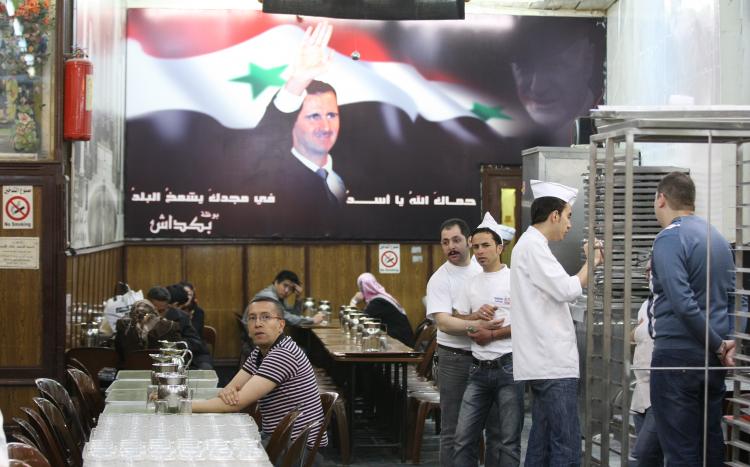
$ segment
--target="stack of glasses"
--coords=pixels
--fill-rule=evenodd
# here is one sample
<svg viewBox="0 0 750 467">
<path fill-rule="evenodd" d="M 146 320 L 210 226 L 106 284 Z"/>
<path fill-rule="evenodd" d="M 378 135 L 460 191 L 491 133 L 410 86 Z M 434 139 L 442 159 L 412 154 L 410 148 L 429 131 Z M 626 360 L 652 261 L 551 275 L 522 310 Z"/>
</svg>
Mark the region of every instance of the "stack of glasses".
<svg viewBox="0 0 750 467">
<path fill-rule="evenodd" d="M 267 455 L 260 441 L 259 431 L 253 419 L 245 414 L 199 414 L 188 416 L 162 416 L 142 414 L 112 414 L 101 417 L 97 427 L 92 430 L 91 437 L 84 450 L 83 456 L 85 467 L 154 466 L 173 466 L 200 465 L 223 466 L 270 465 Z"/>
</svg>

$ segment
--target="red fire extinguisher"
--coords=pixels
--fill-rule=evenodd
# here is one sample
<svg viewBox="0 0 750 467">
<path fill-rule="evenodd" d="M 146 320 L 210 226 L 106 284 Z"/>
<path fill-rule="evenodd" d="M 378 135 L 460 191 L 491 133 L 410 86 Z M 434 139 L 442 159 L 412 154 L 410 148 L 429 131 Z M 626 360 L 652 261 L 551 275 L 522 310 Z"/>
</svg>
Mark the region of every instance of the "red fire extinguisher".
<svg viewBox="0 0 750 467">
<path fill-rule="evenodd" d="M 93 87 L 93 63 L 86 59 L 84 52 L 80 49 L 76 48 L 71 55 L 65 62 L 64 85 L 64 118 L 63 127 L 64 139 L 71 140 L 87 141 L 91 139 L 92 129 Z"/>
</svg>

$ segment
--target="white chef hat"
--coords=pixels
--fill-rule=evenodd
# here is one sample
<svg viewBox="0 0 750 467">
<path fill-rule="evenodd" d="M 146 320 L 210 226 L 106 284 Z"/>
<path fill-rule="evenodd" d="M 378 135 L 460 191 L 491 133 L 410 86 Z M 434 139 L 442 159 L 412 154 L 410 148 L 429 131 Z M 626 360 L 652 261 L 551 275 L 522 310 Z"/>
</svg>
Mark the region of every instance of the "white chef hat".
<svg viewBox="0 0 750 467">
<path fill-rule="evenodd" d="M 515 228 L 500 224 L 499 225 L 488 211 L 486 213 L 482 221 L 476 228 L 487 228 L 495 232 L 502 240 L 504 242 L 512 241 L 515 235 Z"/>
<path fill-rule="evenodd" d="M 578 189 L 557 183 L 553 182 L 546 182 L 538 180 L 531 180 L 530 184 L 534 199 L 542 197 L 554 197 L 562 200 L 572 206 L 575 202 L 578 191 Z"/>
</svg>

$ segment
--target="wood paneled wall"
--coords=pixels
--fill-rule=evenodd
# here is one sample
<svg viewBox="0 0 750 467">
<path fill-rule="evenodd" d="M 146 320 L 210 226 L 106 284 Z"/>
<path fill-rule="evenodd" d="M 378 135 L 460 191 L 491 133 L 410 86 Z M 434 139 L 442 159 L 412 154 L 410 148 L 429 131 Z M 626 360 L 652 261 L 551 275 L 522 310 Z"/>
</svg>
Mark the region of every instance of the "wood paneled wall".
<svg viewBox="0 0 750 467">
<path fill-rule="evenodd" d="M 238 359 L 240 350 L 240 340 L 234 313 L 241 313 L 254 294 L 271 283 L 277 272 L 283 269 L 295 271 L 300 277 L 306 296 L 330 300 L 337 311 L 339 305 L 347 303 L 356 291 L 356 277 L 363 272 L 372 272 L 405 307 L 413 327 L 425 317 L 422 301 L 427 281 L 432 273 L 443 261 L 442 251 L 437 244 L 401 244 L 401 272 L 397 274 L 381 274 L 377 272 L 378 244 L 359 244 L 330 245 L 312 244 L 184 245 L 128 245 L 124 247 L 124 280 L 135 290 L 146 290 L 155 285 L 169 285 L 184 279 L 194 283 L 199 302 L 206 312 L 206 324 L 217 328 L 216 360 Z M 417 247 L 418 253 L 412 254 L 412 247 Z"/>
<path fill-rule="evenodd" d="M 66 266 L 67 270 L 66 293 L 69 297 L 70 306 L 68 308 L 66 319 L 66 348 L 76 347 L 80 345 L 81 333 L 80 323 L 85 323 L 88 319 L 86 307 L 99 307 L 108 299 L 113 296 L 117 282 L 123 280 L 123 246 L 116 246 L 108 249 L 68 257 Z"/>
</svg>

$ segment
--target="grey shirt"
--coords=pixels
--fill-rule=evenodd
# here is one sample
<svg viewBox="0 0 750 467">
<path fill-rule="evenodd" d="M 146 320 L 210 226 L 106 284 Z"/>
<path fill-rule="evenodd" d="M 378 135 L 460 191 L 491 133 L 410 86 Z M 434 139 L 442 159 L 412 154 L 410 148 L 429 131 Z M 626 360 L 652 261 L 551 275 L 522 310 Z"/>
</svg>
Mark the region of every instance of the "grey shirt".
<svg viewBox="0 0 750 467">
<path fill-rule="evenodd" d="M 300 316 L 301 312 L 301 301 L 298 299 L 294 306 L 289 306 L 279 297 L 273 284 L 272 284 L 256 293 L 253 299 L 260 298 L 270 298 L 279 302 L 284 310 L 284 319 L 288 325 L 297 326 L 314 324 L 313 319 Z M 247 315 L 243 314 L 243 323 L 247 326 Z"/>
</svg>

